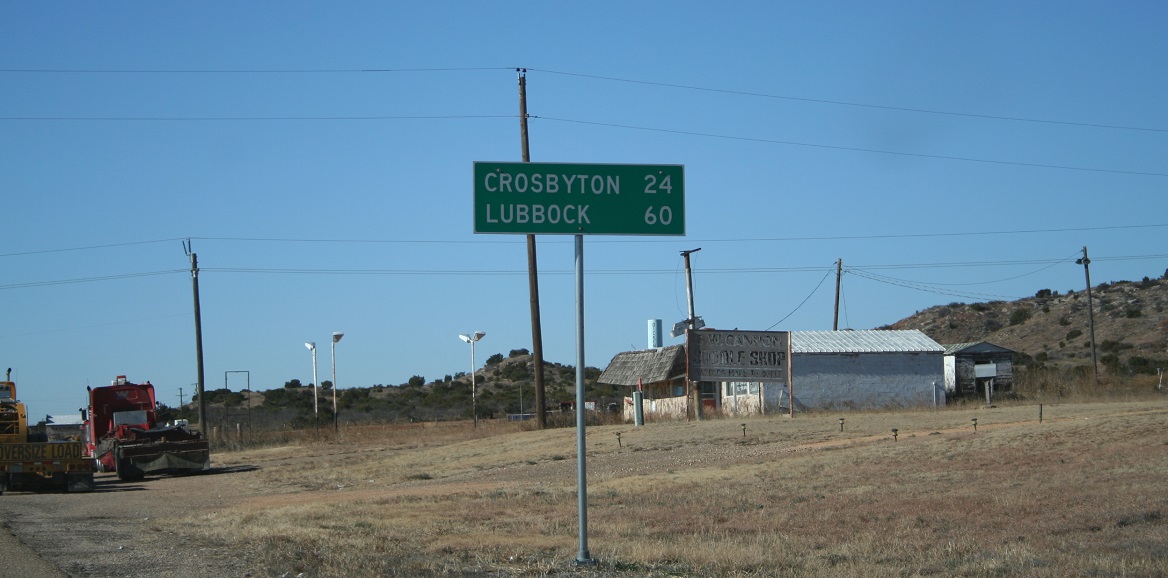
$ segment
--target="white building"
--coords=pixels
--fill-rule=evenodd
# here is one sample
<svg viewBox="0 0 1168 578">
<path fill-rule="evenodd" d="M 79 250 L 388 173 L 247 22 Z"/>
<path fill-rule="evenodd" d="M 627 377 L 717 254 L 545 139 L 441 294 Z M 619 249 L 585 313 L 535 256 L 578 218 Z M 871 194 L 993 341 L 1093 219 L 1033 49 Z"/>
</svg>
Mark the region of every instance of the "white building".
<svg viewBox="0 0 1168 578">
<path fill-rule="evenodd" d="M 857 331 L 792 331 L 792 351 L 793 397 L 796 409 L 819 408 L 865 408 L 945 405 L 943 347 L 918 330 L 861 330 Z"/>
</svg>

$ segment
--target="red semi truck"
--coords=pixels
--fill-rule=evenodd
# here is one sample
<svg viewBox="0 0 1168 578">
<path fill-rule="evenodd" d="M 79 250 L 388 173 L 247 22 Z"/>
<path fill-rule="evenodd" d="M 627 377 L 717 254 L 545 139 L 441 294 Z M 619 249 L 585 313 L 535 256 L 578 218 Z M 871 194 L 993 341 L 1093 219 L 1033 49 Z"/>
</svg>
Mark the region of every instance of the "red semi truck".
<svg viewBox="0 0 1168 578">
<path fill-rule="evenodd" d="M 123 376 L 117 376 L 110 386 L 89 388 L 89 406 L 86 416 L 86 449 L 88 456 L 94 460 L 99 471 L 117 473 L 122 480 L 134 480 L 153 473 L 189 473 L 210 469 L 209 443 L 200 432 L 189 431 L 184 425 L 166 426 L 157 424 L 155 388 L 149 381 L 142 384 L 131 383 Z"/>
</svg>

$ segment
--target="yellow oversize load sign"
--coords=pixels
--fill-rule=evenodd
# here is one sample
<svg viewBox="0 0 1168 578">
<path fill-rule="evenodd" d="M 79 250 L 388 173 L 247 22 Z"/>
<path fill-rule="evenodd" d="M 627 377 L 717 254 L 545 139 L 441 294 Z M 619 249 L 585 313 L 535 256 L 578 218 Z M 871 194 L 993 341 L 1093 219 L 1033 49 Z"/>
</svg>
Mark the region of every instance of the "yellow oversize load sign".
<svg viewBox="0 0 1168 578">
<path fill-rule="evenodd" d="M 27 444 L 0 444 L 0 462 L 20 462 L 53 461 L 77 459 L 82 459 L 82 445 L 77 443 L 29 443 Z"/>
</svg>

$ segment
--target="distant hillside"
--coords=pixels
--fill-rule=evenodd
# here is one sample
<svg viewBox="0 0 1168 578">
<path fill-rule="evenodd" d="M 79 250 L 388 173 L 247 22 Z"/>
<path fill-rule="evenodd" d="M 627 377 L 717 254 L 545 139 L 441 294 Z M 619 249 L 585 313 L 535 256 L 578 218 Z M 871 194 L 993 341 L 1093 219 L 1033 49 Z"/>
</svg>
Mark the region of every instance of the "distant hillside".
<svg viewBox="0 0 1168 578">
<path fill-rule="evenodd" d="M 342 422 L 402 422 L 470 419 L 476 406 L 480 419 L 502 418 L 519 412 L 532 413 L 535 407 L 534 368 L 528 349 L 511 350 L 508 358 L 499 353 L 489 357 L 484 367 L 475 372 L 475 397 L 473 401 L 470 375 L 462 372 L 428 381 L 422 376 L 414 376 L 405 384 L 346 388 L 338 390 L 337 407 Z M 252 421 L 256 428 L 303 427 L 311 424 L 313 419 L 313 387 L 292 379 L 281 388 L 255 392 L 249 403 L 246 392 L 222 390 L 207 391 L 209 422 L 230 429 L 230 424 Z M 545 402 L 549 409 L 558 412 L 562 401 L 575 401 L 575 367 L 544 361 Z M 594 384 L 600 373 L 599 368 L 585 367 L 586 398 L 604 409 L 610 403 L 620 403 L 626 391 L 622 388 L 601 387 Z M 318 416 L 323 423 L 332 423 L 332 391 L 322 387 L 318 392 Z M 186 408 L 186 417 L 190 417 L 196 405 L 194 399 Z"/>
<path fill-rule="evenodd" d="M 918 329 L 943 345 L 985 340 L 1019 352 L 1018 363 L 1034 367 L 1040 366 L 1083 371 L 1091 367 L 1089 320 L 1086 291 L 1061 294 L 1043 288 L 1033 297 L 1011 302 L 953 303 L 924 310 L 881 329 Z M 1168 368 L 1168 278 L 1150 279 L 1145 277 L 1143 281 L 1105 283 L 1093 288 L 1096 351 L 1101 371 L 1112 375 L 1155 374 L 1157 368 Z"/>
</svg>

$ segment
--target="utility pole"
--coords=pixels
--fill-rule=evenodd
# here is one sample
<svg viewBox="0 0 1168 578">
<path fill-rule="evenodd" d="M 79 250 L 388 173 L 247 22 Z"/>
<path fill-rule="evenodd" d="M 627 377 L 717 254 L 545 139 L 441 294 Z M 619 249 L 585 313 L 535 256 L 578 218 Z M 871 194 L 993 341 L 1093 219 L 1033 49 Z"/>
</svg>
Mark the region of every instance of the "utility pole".
<svg viewBox="0 0 1168 578">
<path fill-rule="evenodd" d="M 180 419 L 184 419 L 184 395 L 182 387 L 178 387 L 179 391 L 180 403 L 179 407 L 180 413 Z"/>
<path fill-rule="evenodd" d="M 689 330 L 698 330 L 696 320 L 690 255 L 701 250 L 701 248 L 690 250 L 684 250 L 680 252 L 683 257 L 686 274 L 688 314 L 687 325 Z M 686 382 L 690 390 L 687 396 L 687 403 L 693 403 L 693 414 L 696 420 L 701 420 L 701 397 L 700 388 L 688 377 L 688 360 Z M 690 412 L 687 408 L 687 420 Z M 688 358 L 688 343 L 687 345 L 687 360 Z"/>
<path fill-rule="evenodd" d="M 539 429 L 546 428 L 546 420 L 542 340 L 539 299 L 536 242 L 534 234 L 528 234 L 526 238 L 529 275 L 530 314 L 532 329 L 532 357 L 534 378 L 536 422 Z M 528 134 L 526 95 L 526 69 L 517 69 L 518 81 L 522 162 L 530 162 Z"/>
<path fill-rule="evenodd" d="M 690 255 L 701 250 L 701 247 L 693 250 L 685 250 L 680 252 L 684 259 L 684 264 L 686 273 L 687 287 L 688 319 L 688 323 L 691 329 L 697 329 L 696 325 L 696 320 L 693 289 L 692 282 L 692 272 L 691 268 Z"/>
<path fill-rule="evenodd" d="M 1082 250 L 1083 256 L 1075 262 L 1084 266 L 1086 281 L 1086 290 L 1088 303 L 1089 325 L 1089 330 L 1092 362 L 1094 375 L 1097 384 L 1099 381 L 1099 375 L 1097 362 L 1096 345 L 1094 329 L 1093 310 L 1093 302 L 1091 288 L 1091 282 L 1089 272 L 1089 262 L 1087 247 L 1085 245 Z"/>
<path fill-rule="evenodd" d="M 835 299 L 833 323 L 833 331 L 838 330 L 839 307 L 840 299 L 841 282 L 842 274 L 842 258 L 837 259 L 837 271 L 835 291 Z"/>
<path fill-rule="evenodd" d="M 206 426 L 206 398 L 204 394 L 204 370 L 201 325 L 201 316 L 199 290 L 197 255 L 193 252 L 191 243 L 189 239 L 184 242 L 184 249 L 190 260 L 192 281 L 196 350 L 197 376 L 197 386 L 199 430 L 206 436 L 209 432 Z"/>
</svg>

